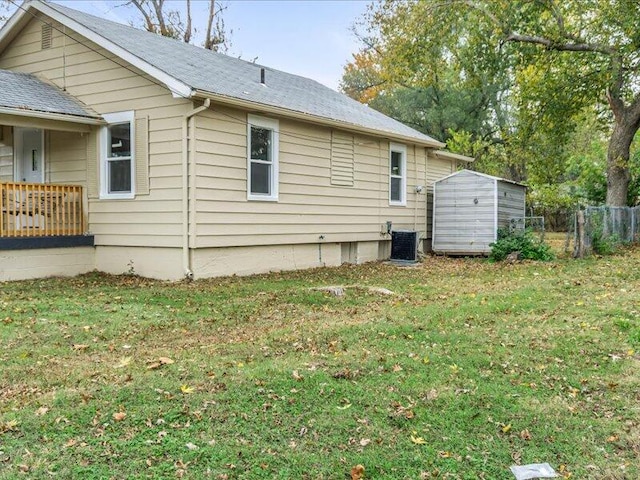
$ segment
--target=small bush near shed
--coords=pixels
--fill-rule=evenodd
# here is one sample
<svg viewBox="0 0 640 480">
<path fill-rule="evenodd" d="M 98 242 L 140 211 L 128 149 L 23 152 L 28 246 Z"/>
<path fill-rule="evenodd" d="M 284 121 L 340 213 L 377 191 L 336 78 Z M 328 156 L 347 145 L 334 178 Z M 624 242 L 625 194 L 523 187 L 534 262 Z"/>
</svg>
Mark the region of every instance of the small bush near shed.
<svg viewBox="0 0 640 480">
<path fill-rule="evenodd" d="M 517 253 L 517 258 L 530 260 L 547 261 L 554 259 L 554 255 L 550 246 L 535 237 L 535 236 L 530 230 L 518 231 L 511 231 L 508 229 L 498 229 L 498 240 L 490 245 L 492 249 L 489 258 L 494 261 L 504 261 L 511 253 Z"/>
</svg>

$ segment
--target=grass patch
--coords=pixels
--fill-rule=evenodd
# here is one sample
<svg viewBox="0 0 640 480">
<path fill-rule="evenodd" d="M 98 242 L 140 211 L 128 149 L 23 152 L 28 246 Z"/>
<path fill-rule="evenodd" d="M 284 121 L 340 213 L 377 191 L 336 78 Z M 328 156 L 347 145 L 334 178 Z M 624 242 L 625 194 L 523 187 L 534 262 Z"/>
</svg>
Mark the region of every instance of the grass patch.
<svg viewBox="0 0 640 480">
<path fill-rule="evenodd" d="M 549 462 L 567 478 L 604 479 L 639 478 L 640 436 L 640 355 L 640 249 L 605 258 L 502 265 L 475 259 L 428 258 L 418 269 L 378 264 L 173 284 L 136 278 L 91 274 L 71 279 L 51 279 L 1 284 L 0 479 L 29 478 L 266 478 L 345 479 L 356 464 L 365 466 L 365 478 L 431 478 L 488 479 L 511 478 L 510 464 Z M 311 289 L 330 285 L 349 285 L 344 298 Z M 371 291 L 369 286 L 391 289 L 394 296 Z"/>
</svg>

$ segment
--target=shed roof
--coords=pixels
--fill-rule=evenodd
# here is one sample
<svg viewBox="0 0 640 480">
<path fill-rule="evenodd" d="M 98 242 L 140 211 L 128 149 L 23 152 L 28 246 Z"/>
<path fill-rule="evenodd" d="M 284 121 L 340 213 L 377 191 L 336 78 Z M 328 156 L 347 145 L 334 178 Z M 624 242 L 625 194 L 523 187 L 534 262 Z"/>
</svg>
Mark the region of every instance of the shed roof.
<svg viewBox="0 0 640 480">
<path fill-rule="evenodd" d="M 65 116 L 72 121 L 87 121 L 91 123 L 99 122 L 101 117 L 78 100 L 55 86 L 44 82 L 33 75 L 4 70 L 0 70 L 0 112 L 12 114 L 38 116 L 56 115 L 63 120 Z"/>
<path fill-rule="evenodd" d="M 317 123 L 340 125 L 344 128 L 412 142 L 426 146 L 440 148 L 444 144 L 313 80 L 193 46 L 185 43 L 114 22 L 53 3 L 32 0 L 21 7 L 0 32 L 0 44 L 13 34 L 11 28 L 33 10 L 40 11 L 129 62 L 163 83 L 177 96 L 188 97 L 210 97 L 218 101 L 237 100 L 268 111 L 271 107 L 283 114 L 292 113 Z M 265 71 L 265 84 L 260 83 L 262 67 Z"/>
<path fill-rule="evenodd" d="M 526 189 L 526 185 L 515 181 L 499 177 L 494 176 L 479 172 L 466 169 L 462 169 L 437 180 L 436 180 L 435 184 L 446 180 L 452 177 L 459 175 L 463 173 L 469 173 L 478 176 L 490 179 L 496 181 L 508 183 L 520 186 Z"/>
</svg>

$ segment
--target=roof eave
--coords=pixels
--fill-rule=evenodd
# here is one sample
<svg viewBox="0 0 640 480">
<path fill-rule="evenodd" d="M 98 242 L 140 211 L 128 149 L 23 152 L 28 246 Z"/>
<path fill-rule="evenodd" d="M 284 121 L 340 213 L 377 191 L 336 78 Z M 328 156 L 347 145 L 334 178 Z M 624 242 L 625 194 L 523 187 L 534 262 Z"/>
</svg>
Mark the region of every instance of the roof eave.
<svg viewBox="0 0 640 480">
<path fill-rule="evenodd" d="M 71 29 L 77 33 L 122 59 L 164 84 L 175 98 L 188 98 L 192 96 L 193 90 L 190 86 L 134 55 L 125 49 L 108 40 L 81 24 L 61 13 L 45 3 L 38 0 L 34 0 L 19 7 L 18 11 L 10 18 L 0 31 L 0 51 L 3 50 L 3 45 L 15 35 L 14 28 L 22 22 L 26 23 L 29 19 L 26 15 L 30 14 L 29 9 L 34 9 L 44 14 Z"/>
<path fill-rule="evenodd" d="M 0 114 L 24 117 L 37 118 L 46 120 L 61 121 L 86 125 L 105 125 L 106 123 L 102 118 L 92 117 L 88 117 L 76 115 L 53 112 L 48 112 L 33 110 L 19 108 L 5 107 L 0 107 Z"/>
<path fill-rule="evenodd" d="M 443 148 L 445 144 L 434 140 L 432 141 L 415 137 L 403 135 L 383 130 L 379 130 L 337 120 L 329 119 L 325 117 L 274 106 L 217 94 L 210 92 L 196 89 L 193 93 L 193 98 L 210 99 L 218 103 L 250 110 L 254 112 L 279 115 L 284 117 L 311 122 L 327 126 L 360 133 L 372 136 L 388 138 L 394 140 L 418 145 L 430 148 Z"/>
<path fill-rule="evenodd" d="M 447 151 L 441 150 L 435 151 L 435 155 L 441 158 L 449 160 L 453 160 L 462 161 L 470 163 L 475 161 L 475 158 Z"/>
</svg>

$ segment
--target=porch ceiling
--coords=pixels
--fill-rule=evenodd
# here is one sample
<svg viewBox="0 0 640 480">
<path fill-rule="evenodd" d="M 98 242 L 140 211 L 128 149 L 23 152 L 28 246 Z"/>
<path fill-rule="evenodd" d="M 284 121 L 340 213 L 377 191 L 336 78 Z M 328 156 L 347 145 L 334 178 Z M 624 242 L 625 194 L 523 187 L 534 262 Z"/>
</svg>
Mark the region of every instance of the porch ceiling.
<svg viewBox="0 0 640 480">
<path fill-rule="evenodd" d="M 46 83 L 32 75 L 4 70 L 0 70 L 0 113 L 12 115 L 65 121 L 84 124 L 101 124 L 105 122 L 100 115 L 66 92 L 51 84 Z"/>
</svg>

